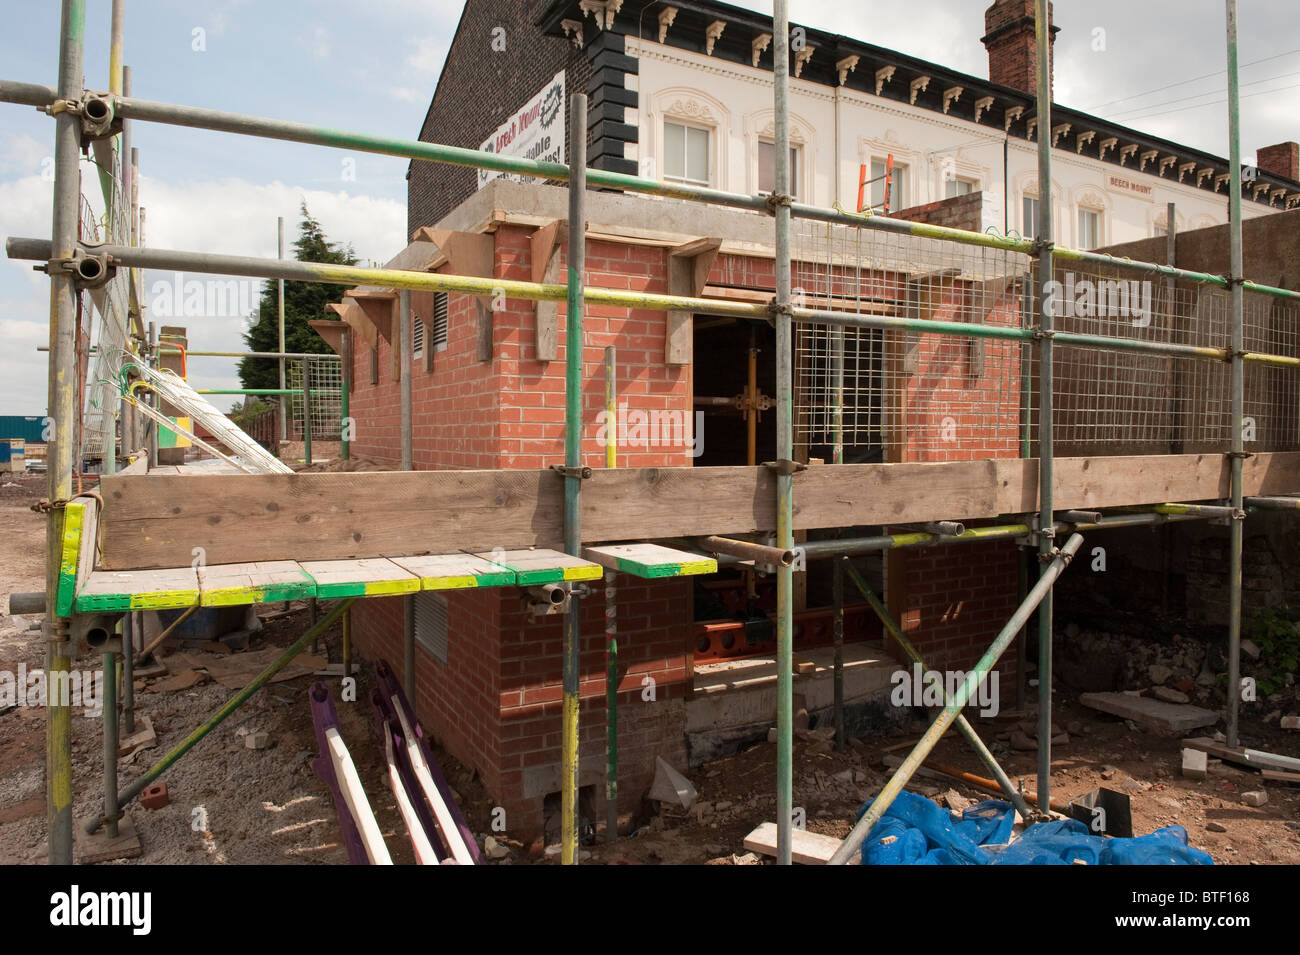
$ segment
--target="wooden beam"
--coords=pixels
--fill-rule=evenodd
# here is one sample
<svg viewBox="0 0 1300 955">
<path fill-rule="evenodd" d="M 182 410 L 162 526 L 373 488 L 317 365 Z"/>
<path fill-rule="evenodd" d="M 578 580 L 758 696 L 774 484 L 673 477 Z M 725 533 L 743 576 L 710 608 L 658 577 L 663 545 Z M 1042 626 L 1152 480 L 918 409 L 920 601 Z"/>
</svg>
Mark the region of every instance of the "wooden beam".
<svg viewBox="0 0 1300 955">
<path fill-rule="evenodd" d="M 834 837 L 800 829 L 791 829 L 791 857 L 793 864 L 822 865 L 827 864 L 841 844 L 841 840 Z M 775 823 L 768 822 L 760 825 L 744 838 L 744 848 L 772 857 L 777 854 L 777 827 Z"/>
<path fill-rule="evenodd" d="M 492 278 L 495 274 L 495 238 L 491 234 L 420 227 L 414 235 L 417 242 L 432 242 L 437 248 L 437 253 L 429 265 L 430 270 L 447 269 L 448 274 Z M 476 312 L 477 358 L 481 361 L 492 360 L 493 327 L 492 300 L 486 296 L 474 296 L 478 306 Z"/>
<path fill-rule="evenodd" d="M 341 357 L 345 357 L 345 336 L 349 329 L 343 321 L 335 319 L 317 319 L 308 321 L 309 326 Z"/>
<path fill-rule="evenodd" d="M 531 248 L 531 280 L 536 283 L 557 284 L 561 282 L 561 254 L 568 237 L 568 225 L 566 220 L 556 219 L 540 228 L 530 236 Z M 535 305 L 535 351 L 537 361 L 554 361 L 558 355 L 558 312 L 560 303 L 537 301 Z"/>
<path fill-rule="evenodd" d="M 722 244 L 720 238 L 699 238 L 671 249 L 668 260 L 669 294 L 696 297 L 702 293 L 707 283 L 708 277 Z M 671 311 L 666 313 L 665 344 L 665 363 L 671 365 L 689 364 L 692 360 L 693 344 L 692 312 Z"/>
<path fill-rule="evenodd" d="M 412 312 L 412 322 L 419 320 L 423 327 L 423 344 L 421 358 L 421 371 L 426 372 L 432 372 L 434 367 L 433 318 L 435 307 L 435 291 L 412 291 L 410 297 Z"/>
<path fill-rule="evenodd" d="M 495 240 L 492 234 L 420 227 L 415 234 L 415 242 L 432 242 L 438 250 L 426 269 L 433 272 L 447 265 L 449 274 L 470 276 L 489 277 L 493 276 Z"/>
<path fill-rule="evenodd" d="M 194 546 L 204 546 L 208 562 L 397 556 L 455 549 L 485 552 L 497 547 L 563 549 L 562 478 L 548 470 L 365 472 L 252 475 L 102 475 L 102 568 L 115 569 L 186 566 Z M 941 519 L 981 519 L 1037 511 L 1037 462 L 1012 459 L 945 463 L 845 465 L 809 468 L 794 477 L 795 529 L 899 524 Z M 584 485 L 582 522 L 584 542 L 641 541 L 687 536 L 767 532 L 775 528 L 775 487 L 771 472 L 761 467 L 667 467 L 596 470 Z M 1215 455 L 1058 458 L 1056 507 L 1063 510 L 1222 498 L 1228 486 L 1226 458 Z M 1244 462 L 1246 495 L 1287 494 L 1300 489 L 1300 452 L 1258 454 Z"/>
</svg>

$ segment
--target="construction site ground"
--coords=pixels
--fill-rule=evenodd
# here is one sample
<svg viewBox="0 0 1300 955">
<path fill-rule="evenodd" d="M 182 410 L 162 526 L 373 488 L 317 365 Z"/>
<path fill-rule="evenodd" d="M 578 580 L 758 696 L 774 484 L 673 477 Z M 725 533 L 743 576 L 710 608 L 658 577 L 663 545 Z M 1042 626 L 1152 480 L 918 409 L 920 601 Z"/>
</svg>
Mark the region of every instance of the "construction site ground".
<svg viewBox="0 0 1300 955">
<path fill-rule="evenodd" d="M 137 863 L 291 864 L 348 862 L 330 796 L 311 766 L 317 749 L 306 691 L 314 676 L 308 673 L 263 689 L 165 773 L 170 803 L 162 809 L 128 808 L 143 849 Z M 1222 864 L 1300 864 L 1300 790 L 1221 763 L 1203 781 L 1182 778 L 1179 737 L 1153 735 L 1078 705 L 1075 693 L 1061 691 L 1054 717 L 1070 741 L 1053 747 L 1053 796 L 1067 799 L 1104 786 L 1130 795 L 1135 835 L 1173 824 L 1185 826 L 1191 842 Z M 699 795 L 689 810 L 650 805 L 632 821 L 636 832 L 610 845 L 594 843 L 584 848 L 584 862 L 606 864 L 759 864 L 772 861 L 745 849 L 744 837 L 760 823 L 775 820 L 775 744 L 764 742 L 687 772 Z M 838 753 L 824 728 L 799 732 L 795 748 L 794 805 L 803 810 L 808 830 L 837 837 L 846 836 L 858 810 L 886 781 L 885 755 L 906 756 L 906 744 L 925 728 L 919 719 L 906 733 L 855 740 Z M 42 862 L 45 842 L 45 709 L 15 705 L 0 717 L 0 864 Z M 136 713 L 150 716 L 158 745 L 122 762 L 119 785 L 124 787 L 214 712 L 233 692 L 193 666 L 200 653 L 173 658 L 167 673 L 136 681 Z M 6 475 L 0 482 L 0 592 L 6 594 L 43 589 L 44 517 L 30 509 L 44 494 L 44 476 Z M 342 729 L 396 863 L 412 863 L 413 857 L 390 788 L 367 698 L 374 674 L 363 665 L 355 704 L 336 702 Z M 501 840 L 499 865 L 553 862 L 540 838 L 528 845 L 491 830 L 493 801 L 476 776 L 435 746 L 436 754 L 476 834 Z M 102 807 L 102 721 L 73 710 L 73 757 L 76 817 L 81 821 Z M 39 616 L 0 617 L 0 670 L 41 667 L 44 653 Z M 1033 715 L 1028 712 L 972 721 L 997 752 L 1007 773 L 1033 790 L 1037 756 L 999 741 Z M 308 626 L 306 607 L 283 613 L 277 604 L 259 608 L 266 621 L 245 652 L 287 645 Z M 1248 707 L 1240 726 L 1243 745 L 1293 756 L 1300 733 L 1284 731 Z M 992 797 L 963 783 L 922 775 L 908 788 L 955 806 Z M 961 740 L 950 733 L 931 759 L 982 776 L 989 775 Z M 339 635 L 337 625 L 318 651 L 338 661 Z M 1269 797 L 1263 806 L 1246 806 L 1241 793 L 1263 790 Z M 98 658 L 79 657 L 75 669 L 98 669 Z M 425 728 L 436 739 L 439 727 Z"/>
</svg>

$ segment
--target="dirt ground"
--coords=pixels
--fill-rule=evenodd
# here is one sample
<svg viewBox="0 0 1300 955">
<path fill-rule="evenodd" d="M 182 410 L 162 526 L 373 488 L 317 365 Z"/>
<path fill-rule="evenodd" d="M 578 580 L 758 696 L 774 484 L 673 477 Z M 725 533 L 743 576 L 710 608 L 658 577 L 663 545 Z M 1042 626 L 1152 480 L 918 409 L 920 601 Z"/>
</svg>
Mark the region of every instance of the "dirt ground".
<svg viewBox="0 0 1300 955">
<path fill-rule="evenodd" d="M 308 675 L 264 688 L 165 774 L 171 803 L 155 811 L 133 804 L 128 811 L 141 839 L 144 854 L 133 863 L 339 864 L 348 862 L 330 796 L 310 765 L 317 750 L 306 690 L 314 678 Z M 1135 835 L 1173 824 L 1185 826 L 1192 842 L 1223 864 L 1300 864 L 1300 790 L 1221 764 L 1202 782 L 1181 778 L 1179 739 L 1146 734 L 1117 719 L 1083 709 L 1070 693 L 1060 693 L 1055 718 L 1070 740 L 1053 748 L 1053 796 L 1067 799 L 1104 786 L 1130 795 Z M 775 820 L 775 745 L 762 743 L 688 773 L 700 796 L 689 812 L 664 810 L 635 833 L 610 845 L 593 844 L 585 861 L 600 864 L 767 864 L 744 848 L 744 838 L 758 823 Z M 824 731 L 803 732 L 795 744 L 794 805 L 804 810 L 807 830 L 839 837 L 846 835 L 860 805 L 873 796 L 886 781 L 885 755 L 905 756 L 904 744 L 925 728 L 919 723 L 900 735 L 855 740 L 838 753 Z M 19 706 L 0 713 L 0 864 L 39 862 L 44 857 L 44 709 Z M 35 590 L 42 589 L 44 518 L 29 508 L 43 493 L 44 479 L 9 475 L 0 480 L 0 594 Z M 232 691 L 212 682 L 166 691 L 162 676 L 137 680 L 137 712 L 152 718 L 159 744 L 121 763 L 119 785 L 124 787 L 222 704 Z M 367 666 L 360 676 L 356 704 L 336 702 L 341 726 L 396 863 L 414 861 L 388 783 L 367 701 L 373 674 Z M 102 800 L 102 721 L 73 711 L 74 810 L 79 821 L 99 810 Z M 0 616 L 0 671 L 43 666 L 40 617 Z M 477 779 L 444 753 L 434 750 L 479 840 L 488 833 L 493 801 Z M 1000 741 L 1027 712 L 975 723 L 1013 779 L 1033 790 L 1037 757 Z M 1300 737 L 1247 714 L 1240 725 L 1243 745 L 1296 756 Z M 307 626 L 305 608 L 285 615 L 269 605 L 260 611 L 269 618 L 248 649 L 286 645 Z M 959 782 L 927 775 L 915 778 L 909 788 L 945 803 L 985 799 L 990 795 Z M 959 738 L 948 736 L 931 759 L 984 777 L 988 775 Z M 495 864 L 530 864 L 549 860 L 505 835 L 508 855 Z M 1256 809 L 1242 804 L 1241 792 L 1267 791 L 1268 803 Z M 248 749 L 245 736 L 260 729 L 270 734 L 269 748 Z M 338 627 L 322 643 L 320 652 L 339 660 Z M 93 670 L 98 661 L 81 657 L 73 666 Z"/>
</svg>

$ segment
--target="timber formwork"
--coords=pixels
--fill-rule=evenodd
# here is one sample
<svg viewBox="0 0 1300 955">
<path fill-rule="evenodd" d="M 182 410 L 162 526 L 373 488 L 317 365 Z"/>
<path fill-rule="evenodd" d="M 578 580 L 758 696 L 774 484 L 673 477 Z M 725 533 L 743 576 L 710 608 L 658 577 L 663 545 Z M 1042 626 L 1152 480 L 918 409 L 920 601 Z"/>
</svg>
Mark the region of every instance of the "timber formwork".
<svg viewBox="0 0 1300 955">
<path fill-rule="evenodd" d="M 1242 331 L 1245 293 L 1294 304 L 1300 293 L 1246 281 L 1242 275 L 1235 0 L 1226 0 L 1230 82 L 1232 262 L 1226 277 L 1056 247 L 1046 200 L 1037 240 L 955 230 L 797 203 L 789 195 L 788 143 L 789 27 L 786 0 L 776 0 L 774 19 L 775 189 L 757 197 L 585 168 L 578 148 L 568 166 L 145 100 L 81 89 L 83 0 L 63 0 L 59 87 L 0 81 L 0 100 L 39 107 L 57 122 L 55 201 L 51 240 L 12 238 L 6 245 L 10 257 L 46 262 L 51 280 L 50 413 L 57 429 L 50 453 L 47 594 L 50 671 L 66 670 L 82 645 L 110 646 L 117 618 L 139 608 L 211 606 L 303 597 L 341 601 L 287 652 L 290 657 L 341 616 L 353 599 L 450 587 L 556 584 L 576 604 L 580 582 L 610 572 L 653 576 L 713 572 L 709 554 L 649 543 L 679 537 L 760 535 L 778 581 L 777 862 L 791 863 L 793 559 L 796 530 L 919 522 L 924 531 L 809 543 L 805 557 L 834 557 L 894 631 L 899 629 L 842 557 L 878 550 L 1014 537 L 1039 550 L 1040 570 L 1026 597 L 831 861 L 846 863 L 946 729 L 956 723 L 1022 812 L 1032 812 L 959 713 L 1023 627 L 1037 613 L 1040 671 L 1038 806 L 1050 805 L 1052 588 L 1091 529 L 1230 517 L 1230 687 L 1239 675 L 1242 523 L 1250 509 L 1294 508 L 1300 484 L 1300 453 L 1244 454 L 1244 380 L 1248 366 L 1300 371 L 1296 349 L 1249 349 Z M 72 333 L 76 291 L 113 268 L 153 268 L 370 287 L 401 295 L 399 333 L 408 319 L 407 291 L 438 291 L 566 303 L 566 340 L 582 341 L 584 305 L 600 305 L 769 320 L 776 328 L 777 460 L 758 467 L 593 469 L 583 464 L 580 348 L 566 353 L 565 464 L 550 470 L 268 475 L 106 475 L 100 500 L 72 497 Z M 583 287 L 584 231 L 569 229 L 568 273 L 563 285 L 394 268 L 372 269 L 76 242 L 80 143 L 111 131 L 114 120 L 153 122 L 469 166 L 569 184 L 569 223 L 584 223 L 585 186 L 660 196 L 768 214 L 774 223 L 775 299 L 755 302 Z M 805 467 L 793 461 L 795 330 L 812 325 L 974 341 L 1002 341 L 1034 355 L 1037 457 L 923 464 L 843 465 L 838 441 L 834 465 Z M 791 219 L 1022 256 L 1029 307 L 1015 326 L 809 307 L 791 294 Z M 1228 366 L 1228 453 L 1056 458 L 1053 366 L 1061 346 Z M 1124 273 L 1230 292 L 1230 341 L 1208 345 L 1122 333 L 1096 334 L 1057 330 L 1052 282 L 1061 267 Z M 578 612 L 570 607 L 564 637 L 562 861 L 577 862 Z M 68 709 L 51 700 L 48 727 L 50 861 L 71 862 L 71 778 Z M 262 684 L 256 681 L 122 795 L 106 777 L 105 821 Z M 1051 130 L 1046 0 L 1038 0 L 1038 129 Z M 409 334 L 402 334 L 404 465 L 410 468 Z M 586 97 L 573 97 L 574 142 L 585 136 Z M 1044 134 L 1039 149 L 1039 182 L 1050 183 L 1051 146 Z M 1238 698 L 1228 693 L 1229 746 L 1236 743 Z M 345 510 L 334 506 L 343 487 L 366 489 Z M 746 549 L 727 537 L 712 544 L 713 554 Z M 116 715 L 105 706 L 106 740 L 116 733 Z M 207 564 L 190 565 L 193 547 L 204 547 Z M 974 519 L 996 523 L 967 529 L 955 522 Z M 842 364 L 835 371 L 835 389 L 842 394 Z"/>
</svg>

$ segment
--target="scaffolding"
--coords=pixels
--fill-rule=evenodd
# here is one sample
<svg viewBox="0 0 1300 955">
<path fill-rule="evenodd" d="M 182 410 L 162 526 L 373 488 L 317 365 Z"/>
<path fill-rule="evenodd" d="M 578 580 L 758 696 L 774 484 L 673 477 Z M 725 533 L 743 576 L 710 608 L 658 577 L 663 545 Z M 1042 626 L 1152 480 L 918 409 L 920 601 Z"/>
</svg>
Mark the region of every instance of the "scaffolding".
<svg viewBox="0 0 1300 955">
<path fill-rule="evenodd" d="M 82 89 L 83 0 L 63 0 L 59 88 L 0 80 L 0 100 L 44 108 L 56 121 L 54 216 L 51 240 L 10 238 L 10 257 L 48 262 L 51 282 L 50 412 L 57 430 L 49 458 L 50 502 L 71 500 L 72 453 L 75 293 L 104 267 L 157 268 L 412 291 L 441 291 L 566 303 L 567 341 L 582 342 L 584 305 L 711 313 L 773 322 L 776 332 L 777 460 L 760 467 L 774 500 L 776 556 L 793 552 L 796 481 L 795 438 L 831 445 L 838 464 L 847 448 L 875 450 L 888 462 L 923 461 L 942 439 L 943 410 L 898 402 L 907 393 L 902 366 L 958 372 L 992 394 L 986 412 L 1000 454 L 1024 461 L 1036 490 L 1032 510 L 1007 508 L 1019 520 L 955 533 L 952 527 L 807 544 L 809 556 L 833 557 L 902 547 L 1021 537 L 1037 546 L 1041 568 L 1020 606 L 830 861 L 841 864 L 856 857 L 863 839 L 951 724 L 974 736 L 958 715 L 1003 653 L 1036 614 L 1039 656 L 1038 807 L 1051 805 L 1052 589 L 1090 529 L 1230 516 L 1228 745 L 1237 744 L 1243 526 L 1248 507 L 1295 508 L 1295 498 L 1244 495 L 1243 421 L 1248 409 L 1278 400 L 1291 409 L 1276 423 L 1275 447 L 1296 446 L 1295 396 L 1300 365 L 1294 322 L 1300 293 L 1243 279 L 1236 0 L 1226 0 L 1230 131 L 1231 270 L 1224 276 L 1067 249 L 1052 242 L 1051 202 L 1042 202 L 1036 240 L 958 230 L 796 203 L 790 195 L 788 98 L 790 46 L 787 0 L 776 0 L 774 19 L 774 193 L 751 196 L 584 167 L 584 150 L 574 145 L 566 165 L 132 98 Z M 567 282 L 561 285 L 414 271 L 360 268 L 140 248 L 118 242 L 91 248 L 76 239 L 80 145 L 106 118 L 176 125 L 466 166 L 568 184 L 569 222 L 583 222 L 587 187 L 667 197 L 771 215 L 774 224 L 775 300 L 761 303 L 583 287 L 584 231 L 569 229 Z M 1127 448 L 1196 449 L 1224 455 L 1229 478 L 1226 506 L 1176 502 L 1119 516 L 1057 509 L 1059 441 L 1086 448 L 1118 437 Z M 777 862 L 791 863 L 793 562 L 774 559 L 777 578 Z M 578 593 L 572 593 L 563 641 L 562 862 L 578 862 Z M 1066 272 L 1094 280 L 1147 280 L 1155 285 L 1151 308 L 1170 323 L 1124 321 L 1105 312 L 1098 323 L 1076 325 L 1054 281 Z M 571 559 L 582 554 L 584 488 L 581 349 L 566 348 L 563 540 Z M 72 861 L 69 709 L 50 700 L 48 742 L 50 862 Z M 74 651 L 60 575 L 72 505 L 49 510 L 47 592 L 50 673 L 68 670 Z M 1046 0 L 1037 0 L 1037 129 L 1051 130 L 1050 61 Z M 402 293 L 403 464 L 410 467 L 409 296 Z M 573 96 L 571 143 L 585 142 L 586 96 Z M 1051 183 L 1051 137 L 1041 135 L 1038 182 Z M 106 773 L 105 823 L 125 804 Z M 990 767 L 1013 802 L 1021 799 L 992 761 Z M 105 744 L 117 725 L 105 700 Z M 1132 403 L 1140 412 L 1120 420 L 1107 417 Z M 309 635 L 346 608 L 340 604 Z M 913 277 L 903 283 L 900 262 Z"/>
</svg>

